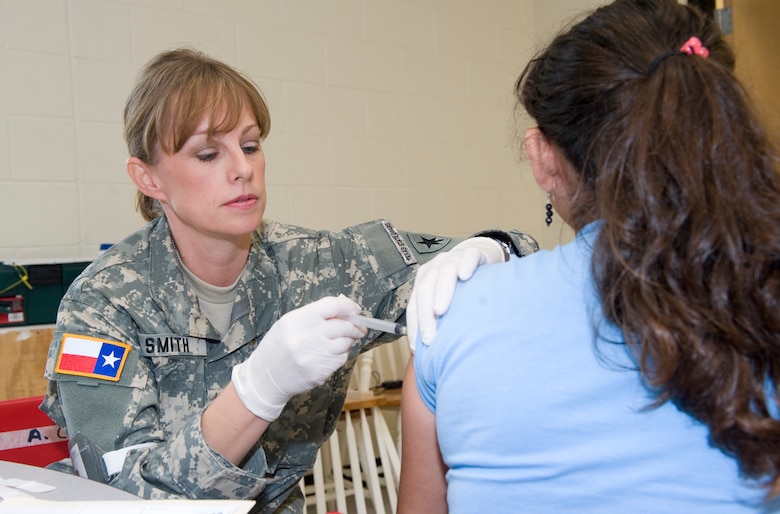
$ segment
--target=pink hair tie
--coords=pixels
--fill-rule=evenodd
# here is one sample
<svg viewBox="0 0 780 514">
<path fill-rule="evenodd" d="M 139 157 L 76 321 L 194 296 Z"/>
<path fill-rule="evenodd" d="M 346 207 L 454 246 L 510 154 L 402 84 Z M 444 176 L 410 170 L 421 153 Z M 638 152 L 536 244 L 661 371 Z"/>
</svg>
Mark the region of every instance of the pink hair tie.
<svg viewBox="0 0 780 514">
<path fill-rule="evenodd" d="M 692 37 L 681 46 L 679 50 L 668 51 L 656 57 L 651 63 L 648 69 L 648 75 L 652 75 L 662 61 L 669 57 L 682 54 L 689 55 L 696 55 L 706 59 L 709 55 L 709 50 L 704 46 L 699 38 L 694 36 Z"/>
<path fill-rule="evenodd" d="M 709 57 L 709 50 L 704 46 L 699 38 L 694 36 L 684 43 L 680 49 L 681 52 L 691 55 L 696 55 L 705 58 Z"/>
</svg>

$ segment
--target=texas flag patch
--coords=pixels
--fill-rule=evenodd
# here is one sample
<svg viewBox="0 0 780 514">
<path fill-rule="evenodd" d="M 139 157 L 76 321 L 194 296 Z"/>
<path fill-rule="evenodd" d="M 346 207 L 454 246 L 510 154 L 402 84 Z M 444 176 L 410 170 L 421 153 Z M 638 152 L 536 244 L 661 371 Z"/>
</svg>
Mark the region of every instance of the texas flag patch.
<svg viewBox="0 0 780 514">
<path fill-rule="evenodd" d="M 120 380 L 121 372 L 131 348 L 128 344 L 72 334 L 64 334 L 55 370 L 59 373 L 116 381 Z"/>
</svg>

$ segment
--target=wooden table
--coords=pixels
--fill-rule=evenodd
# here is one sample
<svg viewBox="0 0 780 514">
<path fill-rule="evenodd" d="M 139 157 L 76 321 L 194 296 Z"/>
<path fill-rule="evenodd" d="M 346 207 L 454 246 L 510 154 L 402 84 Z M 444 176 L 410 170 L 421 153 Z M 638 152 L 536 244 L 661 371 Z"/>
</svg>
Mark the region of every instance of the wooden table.
<svg viewBox="0 0 780 514">
<path fill-rule="evenodd" d="M 342 412 L 347 411 L 377 407 L 395 407 L 400 406 L 401 400 L 401 389 L 395 389 L 385 390 L 380 393 L 376 393 L 372 391 L 351 391 L 347 392 L 345 403 Z"/>
</svg>

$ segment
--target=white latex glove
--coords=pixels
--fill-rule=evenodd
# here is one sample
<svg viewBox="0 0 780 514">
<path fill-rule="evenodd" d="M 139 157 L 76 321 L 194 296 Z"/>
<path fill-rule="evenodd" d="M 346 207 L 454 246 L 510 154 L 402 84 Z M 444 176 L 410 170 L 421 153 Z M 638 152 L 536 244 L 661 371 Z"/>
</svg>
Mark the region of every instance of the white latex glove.
<svg viewBox="0 0 780 514">
<path fill-rule="evenodd" d="M 364 336 L 366 331 L 339 317 L 360 313 L 360 308 L 354 301 L 342 295 L 338 297 L 327 297 L 285 314 L 274 324 L 247 360 L 233 368 L 232 380 L 240 398 L 246 407 L 257 416 L 270 422 L 277 418 L 290 398 L 322 384 L 346 362 L 349 350 L 356 340 Z"/>
<path fill-rule="evenodd" d="M 411 294 L 406 313 L 408 339 L 411 351 L 415 352 L 418 327 L 422 342 L 427 345 L 435 338 L 437 326 L 437 317 L 443 315 L 449 308 L 458 280 L 468 280 L 479 265 L 506 261 L 508 256 L 503 246 L 496 240 L 486 237 L 473 237 L 463 241 L 447 252 L 438 255 L 433 259 L 421 266 L 416 275 L 413 290 Z"/>
</svg>

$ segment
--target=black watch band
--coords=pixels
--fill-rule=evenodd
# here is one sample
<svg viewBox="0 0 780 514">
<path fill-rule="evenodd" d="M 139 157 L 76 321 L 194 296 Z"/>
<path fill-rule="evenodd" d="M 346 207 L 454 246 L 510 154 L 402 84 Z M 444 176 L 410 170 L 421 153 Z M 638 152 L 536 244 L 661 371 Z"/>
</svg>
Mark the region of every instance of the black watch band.
<svg viewBox="0 0 780 514">
<path fill-rule="evenodd" d="M 505 254 L 505 261 L 509 260 L 509 256 L 513 254 L 519 257 L 521 256 L 515 247 L 511 237 L 506 232 L 499 230 L 486 230 L 475 233 L 470 237 L 488 237 L 498 242 L 503 247 Z"/>
</svg>

